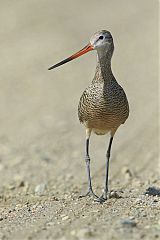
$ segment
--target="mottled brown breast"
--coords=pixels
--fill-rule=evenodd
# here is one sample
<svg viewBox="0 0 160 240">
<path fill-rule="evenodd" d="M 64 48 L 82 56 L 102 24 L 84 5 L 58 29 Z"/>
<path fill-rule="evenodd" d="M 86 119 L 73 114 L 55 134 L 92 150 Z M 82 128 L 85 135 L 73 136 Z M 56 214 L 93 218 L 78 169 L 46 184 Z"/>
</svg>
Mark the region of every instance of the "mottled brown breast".
<svg viewBox="0 0 160 240">
<path fill-rule="evenodd" d="M 96 83 L 96 82 L 91 84 L 83 93 L 80 99 L 79 105 L 78 108 L 78 114 L 80 122 L 84 123 L 88 128 L 97 129 L 107 131 L 110 129 L 118 127 L 120 125 L 125 122 L 125 121 L 128 117 L 129 113 L 129 108 L 128 103 L 125 92 L 124 91 L 122 87 L 118 84 L 116 80 L 112 80 L 112 81 L 105 83 Z"/>
</svg>

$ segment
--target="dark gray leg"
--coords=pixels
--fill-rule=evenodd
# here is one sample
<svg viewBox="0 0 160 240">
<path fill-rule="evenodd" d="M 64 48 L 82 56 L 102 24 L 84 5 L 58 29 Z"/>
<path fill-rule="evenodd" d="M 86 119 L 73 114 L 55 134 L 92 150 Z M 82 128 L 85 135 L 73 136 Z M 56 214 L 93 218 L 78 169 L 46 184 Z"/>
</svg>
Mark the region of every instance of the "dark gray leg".
<svg viewBox="0 0 160 240">
<path fill-rule="evenodd" d="M 88 183 L 88 190 L 87 194 L 81 196 L 79 197 L 92 196 L 96 199 L 99 199 L 97 195 L 93 192 L 91 180 L 90 165 L 90 161 L 89 150 L 89 146 L 90 132 L 87 132 L 86 136 L 85 151 L 85 155 L 86 167 L 87 171 Z"/>
<path fill-rule="evenodd" d="M 89 138 L 86 139 L 86 143 L 85 158 L 87 170 L 88 182 L 88 191 L 87 195 L 91 194 L 92 195 L 95 197 L 97 197 L 94 193 L 92 187 L 91 179 L 90 168 L 90 164 L 89 149 Z"/>
<path fill-rule="evenodd" d="M 113 135 L 112 137 L 111 135 L 110 140 L 106 156 L 107 160 L 106 165 L 106 175 L 105 184 L 103 196 L 104 199 L 107 200 L 108 187 L 108 183 L 109 169 L 109 161 L 110 157 L 111 149 L 113 139 Z"/>
<path fill-rule="evenodd" d="M 113 139 L 113 135 L 112 137 L 111 135 L 108 148 L 106 156 L 107 160 L 106 165 L 106 177 L 105 181 L 104 192 L 101 197 L 100 197 L 95 201 L 102 203 L 106 201 L 107 200 L 108 186 L 108 181 L 109 165 L 109 161 L 110 157 L 111 149 Z"/>
</svg>

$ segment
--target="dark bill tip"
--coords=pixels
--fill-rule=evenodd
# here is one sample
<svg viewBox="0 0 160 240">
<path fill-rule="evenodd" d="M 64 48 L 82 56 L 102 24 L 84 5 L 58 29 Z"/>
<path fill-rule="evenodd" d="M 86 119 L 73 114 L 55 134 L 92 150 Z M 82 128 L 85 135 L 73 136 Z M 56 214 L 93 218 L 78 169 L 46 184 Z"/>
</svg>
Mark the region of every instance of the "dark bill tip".
<svg viewBox="0 0 160 240">
<path fill-rule="evenodd" d="M 66 59 L 65 59 L 62 61 L 48 68 L 48 70 L 51 70 L 64 64 L 72 60 L 72 58 L 70 57 Z"/>
<path fill-rule="evenodd" d="M 54 65 L 48 68 L 48 70 L 51 70 L 64 64 L 74 59 L 79 57 L 84 54 L 92 50 L 93 50 L 93 46 L 90 44 L 89 44 L 82 49 L 76 53 L 69 57 Z"/>
</svg>

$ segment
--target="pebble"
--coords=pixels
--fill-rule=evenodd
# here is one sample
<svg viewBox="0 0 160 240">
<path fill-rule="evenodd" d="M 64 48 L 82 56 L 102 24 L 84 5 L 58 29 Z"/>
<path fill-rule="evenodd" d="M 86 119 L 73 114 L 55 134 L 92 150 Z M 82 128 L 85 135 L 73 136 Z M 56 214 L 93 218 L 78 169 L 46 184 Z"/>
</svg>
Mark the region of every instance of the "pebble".
<svg viewBox="0 0 160 240">
<path fill-rule="evenodd" d="M 17 211 L 23 208 L 22 204 L 16 204 L 15 208 Z"/>
<path fill-rule="evenodd" d="M 111 191 L 109 194 L 109 198 L 114 198 L 118 199 L 122 197 L 115 191 Z"/>
<path fill-rule="evenodd" d="M 3 219 L 2 215 L 1 217 L 0 215 L 0 221 L 4 220 Z"/>
<path fill-rule="evenodd" d="M 18 187 L 24 187 L 25 186 L 25 182 L 22 180 L 18 183 Z"/>
<path fill-rule="evenodd" d="M 158 239 L 159 238 L 159 234 L 155 234 L 155 236 L 154 237 Z"/>
<path fill-rule="evenodd" d="M 150 229 L 151 227 L 148 225 L 147 224 L 144 228 L 146 229 Z"/>
<path fill-rule="evenodd" d="M 49 222 L 45 225 L 50 226 L 52 226 L 56 224 L 53 222 Z"/>
<path fill-rule="evenodd" d="M 62 221 L 68 220 L 69 218 L 69 216 L 64 216 L 63 218 L 62 216 Z"/>
<path fill-rule="evenodd" d="M 151 187 L 147 188 L 144 194 L 148 196 L 160 196 L 160 188 L 157 188 L 153 186 L 154 187 Z"/>
<path fill-rule="evenodd" d="M 42 183 L 38 185 L 35 187 L 35 194 L 40 196 L 44 195 L 46 188 L 46 183 Z"/>
<path fill-rule="evenodd" d="M 130 228 L 138 226 L 137 225 L 137 223 L 133 220 L 129 219 L 125 219 L 121 221 L 121 224 L 125 227 Z"/>
<path fill-rule="evenodd" d="M 147 214 L 146 213 L 142 213 L 142 217 L 147 217 Z"/>
</svg>

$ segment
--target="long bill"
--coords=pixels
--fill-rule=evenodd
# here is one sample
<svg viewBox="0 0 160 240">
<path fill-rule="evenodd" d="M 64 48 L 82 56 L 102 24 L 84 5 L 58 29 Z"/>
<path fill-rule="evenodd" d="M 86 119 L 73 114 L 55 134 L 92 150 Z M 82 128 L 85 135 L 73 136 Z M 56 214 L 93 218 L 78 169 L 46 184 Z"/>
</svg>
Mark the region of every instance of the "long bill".
<svg viewBox="0 0 160 240">
<path fill-rule="evenodd" d="M 79 57 L 84 54 L 92 50 L 93 50 L 93 46 L 90 44 L 89 44 L 82 49 L 76 53 L 69 57 L 54 65 L 48 68 L 48 70 L 50 70 L 60 66 L 74 59 Z"/>
</svg>

